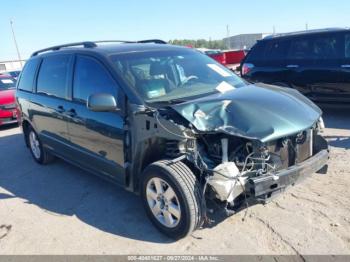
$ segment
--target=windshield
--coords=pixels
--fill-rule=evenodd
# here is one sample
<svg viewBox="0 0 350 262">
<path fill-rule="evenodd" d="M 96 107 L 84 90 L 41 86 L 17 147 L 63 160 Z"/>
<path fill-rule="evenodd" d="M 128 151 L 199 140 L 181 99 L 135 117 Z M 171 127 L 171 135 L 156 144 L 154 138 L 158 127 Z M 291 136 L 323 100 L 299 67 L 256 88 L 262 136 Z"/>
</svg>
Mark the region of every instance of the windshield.
<svg viewBox="0 0 350 262">
<path fill-rule="evenodd" d="M 176 100 L 182 100 L 186 101 L 190 98 L 200 97 L 212 93 L 223 93 L 245 85 L 244 81 L 232 72 L 205 55 L 196 51 L 183 49 L 185 50 L 173 50 L 145 52 L 139 52 L 110 56 L 116 67 L 118 74 L 142 96 L 146 102 L 150 103 L 159 102 L 168 102 Z"/>
<path fill-rule="evenodd" d="M 11 77 L 0 77 L 0 91 L 2 90 L 6 90 L 15 88 L 16 84 L 16 80 Z"/>
</svg>

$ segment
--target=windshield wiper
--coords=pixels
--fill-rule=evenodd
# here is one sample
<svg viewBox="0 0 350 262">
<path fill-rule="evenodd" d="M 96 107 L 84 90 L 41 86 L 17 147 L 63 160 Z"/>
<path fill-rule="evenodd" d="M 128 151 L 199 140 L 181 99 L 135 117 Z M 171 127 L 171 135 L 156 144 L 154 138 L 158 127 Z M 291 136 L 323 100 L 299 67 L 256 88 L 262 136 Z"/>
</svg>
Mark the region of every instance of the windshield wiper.
<svg viewBox="0 0 350 262">
<path fill-rule="evenodd" d="M 170 99 L 168 100 L 160 100 L 151 102 L 149 103 L 156 104 L 176 104 L 185 102 L 188 100 L 180 99 Z"/>
</svg>

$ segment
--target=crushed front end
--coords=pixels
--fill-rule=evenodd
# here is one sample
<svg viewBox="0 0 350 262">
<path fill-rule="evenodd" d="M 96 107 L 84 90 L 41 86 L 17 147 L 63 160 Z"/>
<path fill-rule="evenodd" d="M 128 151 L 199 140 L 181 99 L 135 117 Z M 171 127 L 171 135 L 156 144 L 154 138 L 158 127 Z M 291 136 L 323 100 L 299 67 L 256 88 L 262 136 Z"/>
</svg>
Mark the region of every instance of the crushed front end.
<svg viewBox="0 0 350 262">
<path fill-rule="evenodd" d="M 281 138 L 264 143 L 258 140 L 252 140 L 245 138 L 232 136 L 225 134 L 204 134 L 196 141 L 197 145 L 197 153 L 193 155 L 193 161 L 198 169 L 202 170 L 203 174 L 207 174 L 207 179 L 206 196 L 228 210 L 234 210 L 242 205 L 243 201 L 256 202 L 266 202 L 274 195 L 284 190 L 289 186 L 294 185 L 309 175 L 319 171 L 325 171 L 329 156 L 328 145 L 322 136 L 319 135 L 319 129 L 317 124 L 311 128 L 290 136 Z"/>
<path fill-rule="evenodd" d="M 205 204 L 212 202 L 231 213 L 240 208 L 245 203 L 264 203 L 276 194 L 295 184 L 313 173 L 326 171 L 329 154 L 327 142 L 320 134 L 324 126 L 319 108 L 296 91 L 267 86 L 250 86 L 222 94 L 209 96 L 189 102 L 159 108 L 140 114 L 134 114 L 133 122 L 141 128 L 135 128 L 133 141 L 137 141 L 138 150 L 135 146 L 134 152 L 142 152 L 132 158 L 133 166 L 141 159 L 143 164 L 138 165 L 137 173 L 149 163 L 164 158 L 174 161 L 183 161 L 192 169 L 202 187 Z M 144 120 L 146 124 L 144 129 Z"/>
</svg>

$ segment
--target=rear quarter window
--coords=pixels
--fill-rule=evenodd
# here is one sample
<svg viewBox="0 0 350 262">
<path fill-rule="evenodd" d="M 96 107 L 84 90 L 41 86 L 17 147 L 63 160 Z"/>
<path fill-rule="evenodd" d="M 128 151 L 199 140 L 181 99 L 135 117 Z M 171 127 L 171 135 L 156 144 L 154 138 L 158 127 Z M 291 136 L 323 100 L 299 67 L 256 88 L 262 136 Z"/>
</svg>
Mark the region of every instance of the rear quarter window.
<svg viewBox="0 0 350 262">
<path fill-rule="evenodd" d="M 253 47 L 247 55 L 246 59 L 245 60 L 246 63 L 251 63 L 256 61 L 260 61 L 263 60 L 265 48 L 266 42 L 264 41 L 259 41 L 258 43 L 253 46 Z"/>
<path fill-rule="evenodd" d="M 31 59 L 33 60 L 29 60 L 25 65 L 20 77 L 18 85 L 18 89 L 21 90 L 32 92 L 35 75 L 39 61 L 38 59 Z"/>
</svg>

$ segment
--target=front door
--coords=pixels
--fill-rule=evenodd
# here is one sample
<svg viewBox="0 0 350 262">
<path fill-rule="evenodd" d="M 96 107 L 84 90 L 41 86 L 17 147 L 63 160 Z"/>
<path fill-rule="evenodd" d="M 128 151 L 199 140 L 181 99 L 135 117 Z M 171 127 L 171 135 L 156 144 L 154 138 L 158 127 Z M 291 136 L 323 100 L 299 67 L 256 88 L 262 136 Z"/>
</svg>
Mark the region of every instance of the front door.
<svg viewBox="0 0 350 262">
<path fill-rule="evenodd" d="M 345 102 L 348 103 L 350 102 L 350 33 L 347 33 L 342 36 L 344 40 L 344 45 L 342 48 L 342 57 L 341 59 L 339 68 L 340 72 L 340 80 L 341 82 L 337 89 L 338 91 L 339 101 Z"/>
<path fill-rule="evenodd" d="M 93 94 L 104 93 L 113 95 L 118 102 L 118 86 L 104 66 L 94 58 L 81 55 L 77 55 L 74 69 L 72 101 L 66 115 L 69 117 L 68 128 L 71 144 L 74 149 L 75 159 L 83 166 L 116 180 L 122 184 L 124 181 L 124 134 L 123 127 L 124 123 L 123 118 L 120 112 L 92 112 L 86 106 L 88 97 Z"/>
</svg>

